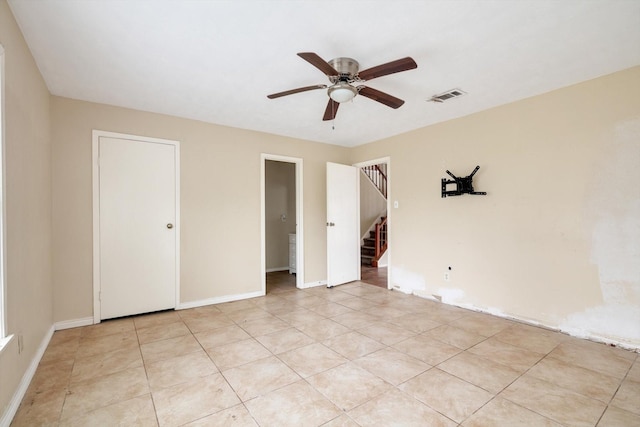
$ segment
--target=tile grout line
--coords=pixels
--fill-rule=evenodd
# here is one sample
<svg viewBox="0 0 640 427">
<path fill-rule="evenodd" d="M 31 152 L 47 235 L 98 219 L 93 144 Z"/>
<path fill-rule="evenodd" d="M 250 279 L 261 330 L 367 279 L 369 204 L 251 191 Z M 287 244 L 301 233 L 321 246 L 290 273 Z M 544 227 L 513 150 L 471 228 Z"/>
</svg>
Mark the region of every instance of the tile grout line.
<svg viewBox="0 0 640 427">
<path fill-rule="evenodd" d="M 362 284 L 349 288 L 358 295 L 347 293 L 352 296 L 347 299 L 357 303 L 356 298 L 362 302 L 361 308 L 357 309 L 342 305 L 339 301 L 334 301 L 325 297 L 320 291 L 311 292 L 307 290 L 302 290 L 307 295 L 297 298 L 293 298 L 293 294 L 301 290 L 285 291 L 281 292 L 282 296 L 276 296 L 284 301 L 292 307 L 292 311 L 299 310 L 305 310 L 316 315 L 324 320 L 335 322 L 345 328 L 346 330 L 337 334 L 331 338 L 350 333 L 357 333 L 382 345 L 382 347 L 357 356 L 352 356 L 355 358 L 346 357 L 339 353 L 345 360 L 338 365 L 321 371 L 305 377 L 300 374 L 282 358 L 282 354 L 302 348 L 308 345 L 320 344 L 332 351 L 335 352 L 332 348 L 328 347 L 323 343 L 327 340 L 319 340 L 299 329 L 300 323 L 296 318 L 290 318 L 291 320 L 287 321 L 272 313 L 267 310 L 264 305 L 257 304 L 258 300 L 253 301 L 248 299 L 248 304 L 243 308 L 226 312 L 218 311 L 235 326 L 239 328 L 254 342 L 257 342 L 270 355 L 263 358 L 272 357 L 285 366 L 290 370 L 297 375 L 298 379 L 293 382 L 253 397 L 245 402 L 242 400 L 213 359 L 204 347 L 203 343 L 198 340 L 194 327 L 190 327 L 182 316 L 180 311 L 177 311 L 178 318 L 185 327 L 191 339 L 195 340 L 198 344 L 198 351 L 204 351 L 208 359 L 217 370 L 224 380 L 226 385 L 232 390 L 244 409 L 259 426 L 258 419 L 250 412 L 246 403 L 283 389 L 300 381 L 304 381 L 311 389 L 326 397 L 335 407 L 340 407 L 315 387 L 307 379 L 314 375 L 319 375 L 330 370 L 347 364 L 351 364 L 369 373 L 390 386 L 390 390 L 394 389 L 410 397 L 414 400 L 440 414 L 448 419 L 452 420 L 449 416 L 436 410 L 429 405 L 419 400 L 408 394 L 399 388 L 401 385 L 435 368 L 463 382 L 485 391 L 491 394 L 491 398 L 474 411 L 459 423 L 455 422 L 459 426 L 484 408 L 498 396 L 516 406 L 538 415 L 546 419 L 555 420 L 538 412 L 505 398 L 502 393 L 513 384 L 528 374 L 545 360 L 557 360 L 562 363 L 566 363 L 577 368 L 584 369 L 600 374 L 610 376 L 600 371 L 593 371 L 580 365 L 576 365 L 554 357 L 551 355 L 562 343 L 558 343 L 552 348 L 544 353 L 540 353 L 541 357 L 523 371 L 518 370 L 518 376 L 495 393 L 473 383 L 455 374 L 451 374 L 446 371 L 442 370 L 441 365 L 462 354 L 468 354 L 489 361 L 493 361 L 482 355 L 478 355 L 469 351 L 475 347 L 484 343 L 493 338 L 499 343 L 525 351 L 533 353 L 538 352 L 521 346 L 512 344 L 508 341 L 504 341 L 498 335 L 502 332 L 512 327 L 511 324 L 503 329 L 494 333 L 489 336 L 484 336 L 483 340 L 465 348 L 458 347 L 458 352 L 441 360 L 435 365 L 428 364 L 429 368 L 405 380 L 401 383 L 397 385 L 389 382 L 378 374 L 371 372 L 357 364 L 356 361 L 363 359 L 379 351 L 387 350 L 396 351 L 406 356 L 424 363 L 424 361 L 393 347 L 393 345 L 400 343 L 419 336 L 425 336 L 425 337 L 449 346 L 456 347 L 434 336 L 429 336 L 428 332 L 442 326 L 449 326 L 454 327 L 454 323 L 466 317 L 471 317 L 471 314 L 451 320 L 446 320 L 443 324 L 441 320 L 433 322 L 438 325 L 424 331 L 416 333 L 411 330 L 412 335 L 397 343 L 389 344 L 385 344 L 383 334 L 378 332 L 372 332 L 372 336 L 367 335 L 361 331 L 371 325 L 359 326 L 356 328 L 342 324 L 334 319 L 334 318 L 347 313 L 335 314 L 328 316 L 319 313 L 312 309 L 320 305 L 331 304 L 337 304 L 352 310 L 348 313 L 357 313 L 369 316 L 374 316 L 369 312 L 376 307 L 388 306 L 390 309 L 391 300 L 388 305 L 383 298 L 376 298 L 375 292 L 369 293 L 357 290 Z M 228 315 L 244 310 L 251 310 L 255 309 L 263 311 L 267 316 L 275 318 L 286 323 L 287 327 L 285 329 L 272 331 L 265 334 L 259 334 L 255 335 L 249 332 L 246 328 L 248 321 L 240 320 L 243 317 L 240 315 L 239 320 L 234 320 Z M 276 354 L 268 348 L 258 338 L 265 335 L 274 334 L 289 329 L 293 330 L 311 339 L 311 343 L 282 352 Z M 150 379 L 150 374 L 148 370 L 148 364 L 142 353 L 142 346 L 140 339 L 139 331 L 145 329 L 144 327 L 138 328 L 135 321 L 131 320 L 136 333 L 137 351 L 142 361 L 149 394 L 150 395 L 156 421 L 159 425 L 160 420 L 151 388 Z M 73 361 L 66 382 L 67 386 L 58 417 L 58 423 L 62 422 L 62 415 L 69 393 L 73 372 L 79 359 L 77 357 L 82 344 L 82 339 L 85 334 L 85 329 L 78 337 L 78 347 L 73 355 Z M 603 402 L 605 406 L 596 423 L 600 422 L 609 408 L 623 384 L 630 376 L 631 371 L 638 360 L 637 354 L 630 362 L 622 379 L 615 377 L 618 382 L 616 389 L 609 398 L 607 402 Z M 408 315 L 413 313 L 418 316 L 426 311 L 415 308 L 406 308 L 411 305 L 400 305 L 396 306 L 399 310 L 406 311 Z M 388 317 L 379 317 L 375 322 L 391 327 L 397 327 L 409 331 L 406 327 L 397 325 L 390 322 Z M 388 391 L 383 391 L 373 396 L 368 396 L 367 400 L 348 410 L 352 411 L 372 401 Z M 550 381 L 551 385 L 567 392 L 590 399 L 591 397 L 556 384 Z M 306 305 L 297 305 L 298 301 L 314 302 L 306 298 L 319 298 L 323 300 L 318 302 Z M 355 419 L 351 418 L 348 411 L 342 409 L 339 415 L 333 418 L 333 420 L 340 418 L 343 415 L 355 422 Z M 72 418 L 86 415 L 100 408 L 74 415 Z M 200 418 L 204 418 L 230 408 L 217 410 Z M 461 328 L 461 330 L 478 335 L 480 335 L 465 328 Z M 509 368 L 511 366 L 496 362 L 495 363 Z M 211 329 L 211 331 L 224 328 L 224 326 Z M 148 343 L 164 340 L 166 338 L 161 338 Z M 253 362 L 246 362 L 239 366 L 243 366 Z M 446 317 L 443 311 L 442 320 Z M 106 336 L 120 332 L 106 334 Z M 324 423 L 329 422 L 332 420 L 324 421 Z M 450 313 L 455 316 L 454 311 Z M 264 318 L 258 318 L 254 320 L 259 320 Z M 152 327 L 155 325 L 150 325 L 146 327 Z M 126 400 L 135 399 L 133 398 L 124 399 Z M 278 304 L 278 299 L 274 301 Z M 173 356 L 167 359 L 179 356 Z M 571 342 L 570 344 L 577 346 Z M 157 326 L 164 324 L 160 323 Z M 238 367 L 228 368 L 233 369 Z M 374 305 L 369 306 L 370 303 Z"/>
</svg>

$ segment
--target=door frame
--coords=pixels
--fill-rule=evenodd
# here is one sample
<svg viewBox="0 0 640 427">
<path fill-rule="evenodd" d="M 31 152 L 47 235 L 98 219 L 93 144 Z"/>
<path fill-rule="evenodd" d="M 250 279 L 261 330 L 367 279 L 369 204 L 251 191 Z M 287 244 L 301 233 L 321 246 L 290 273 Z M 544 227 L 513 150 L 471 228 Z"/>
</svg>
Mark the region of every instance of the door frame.
<svg viewBox="0 0 640 427">
<path fill-rule="evenodd" d="M 392 192 L 391 179 L 391 158 L 389 156 L 375 159 L 356 163 L 352 165 L 361 169 L 362 167 L 385 163 L 387 166 L 387 217 L 388 229 L 392 229 L 392 209 L 391 196 Z M 387 289 L 392 289 L 392 249 L 393 232 L 388 234 L 387 261 Z M 360 204 L 360 200 L 358 200 L 358 204 Z"/>
<path fill-rule="evenodd" d="M 262 294 L 266 296 L 266 225 L 265 218 L 266 212 L 265 203 L 266 199 L 265 194 L 266 178 L 265 180 L 266 161 L 277 161 L 295 164 L 296 220 L 296 288 L 301 289 L 305 288 L 304 279 L 304 247 L 303 206 L 303 159 L 299 158 L 272 154 L 265 153 L 261 153 L 260 158 L 260 205 L 261 249 L 261 265 L 260 269 Z"/>
<path fill-rule="evenodd" d="M 100 314 L 101 314 L 100 295 L 101 286 L 100 279 L 100 206 L 99 142 L 101 137 L 123 139 L 137 142 L 154 143 L 175 146 L 175 181 L 176 187 L 175 192 L 176 202 L 175 233 L 176 243 L 175 302 L 174 308 L 180 305 L 180 210 L 180 145 L 179 141 L 170 140 L 97 130 L 92 130 L 92 198 L 93 220 L 93 324 L 101 323 Z"/>
</svg>

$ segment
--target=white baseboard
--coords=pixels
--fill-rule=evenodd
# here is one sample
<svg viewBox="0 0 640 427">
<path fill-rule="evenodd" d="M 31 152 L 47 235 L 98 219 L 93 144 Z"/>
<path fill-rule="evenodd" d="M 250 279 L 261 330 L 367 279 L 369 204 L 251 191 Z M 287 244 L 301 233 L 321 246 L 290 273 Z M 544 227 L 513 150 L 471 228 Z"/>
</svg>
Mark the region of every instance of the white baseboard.
<svg viewBox="0 0 640 427">
<path fill-rule="evenodd" d="M 188 302 L 180 303 L 176 308 L 176 310 L 180 310 L 194 308 L 203 306 L 223 303 L 258 297 L 266 295 L 261 291 L 255 292 L 240 294 L 231 295 L 200 300 Z"/>
<path fill-rule="evenodd" d="M 0 427 L 9 427 L 30 384 L 41 360 L 54 332 L 54 326 L 51 326 L 43 338 L 29 366 L 25 372 L 4 413 L 0 419 Z"/>
<path fill-rule="evenodd" d="M 327 282 L 326 280 L 322 280 L 320 281 L 305 283 L 304 284 L 302 288 L 303 289 L 305 289 L 320 286 L 327 286 Z"/>
<path fill-rule="evenodd" d="M 94 323 L 94 317 L 84 317 L 86 318 L 75 319 L 58 322 L 54 323 L 54 327 L 56 331 L 61 330 L 79 327 L 93 325 Z"/>
</svg>

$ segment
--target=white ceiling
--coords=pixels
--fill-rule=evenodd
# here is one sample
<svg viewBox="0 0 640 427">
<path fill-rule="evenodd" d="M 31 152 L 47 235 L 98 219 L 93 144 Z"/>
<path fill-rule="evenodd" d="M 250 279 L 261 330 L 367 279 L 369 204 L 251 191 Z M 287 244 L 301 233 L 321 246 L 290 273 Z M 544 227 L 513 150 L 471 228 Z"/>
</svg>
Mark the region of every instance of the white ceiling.
<svg viewBox="0 0 640 427">
<path fill-rule="evenodd" d="M 8 0 L 51 94 L 60 96 L 142 110 L 344 146 L 356 146 L 563 87 L 640 64 L 640 0 L 562 0 L 354 1 L 300 1 L 86 0 Z M 335 122 L 321 121 L 328 98 L 325 90 L 310 91 L 272 100 L 266 99 L 268 94 L 304 86 L 329 83 L 324 74 L 295 54 L 312 51 L 326 60 L 343 56 L 355 58 L 364 69 L 410 55 L 418 63 L 418 69 L 381 77 L 365 84 L 407 101 L 397 111 L 362 96 L 340 106 Z M 455 88 L 463 89 L 468 95 L 440 104 L 425 101 L 433 95 Z"/>
</svg>

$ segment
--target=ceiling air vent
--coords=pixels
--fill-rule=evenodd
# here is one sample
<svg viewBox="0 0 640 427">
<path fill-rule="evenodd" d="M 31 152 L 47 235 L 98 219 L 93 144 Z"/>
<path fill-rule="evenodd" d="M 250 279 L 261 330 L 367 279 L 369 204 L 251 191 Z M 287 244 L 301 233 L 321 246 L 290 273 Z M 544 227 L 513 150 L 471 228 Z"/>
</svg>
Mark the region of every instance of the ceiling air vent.
<svg viewBox="0 0 640 427">
<path fill-rule="evenodd" d="M 429 100 L 429 101 L 439 103 L 455 98 L 462 96 L 466 94 L 467 93 L 459 89 L 453 89 L 437 95 L 432 96 Z"/>
</svg>

